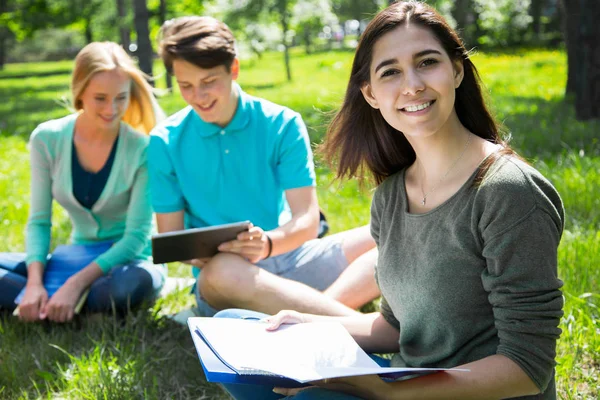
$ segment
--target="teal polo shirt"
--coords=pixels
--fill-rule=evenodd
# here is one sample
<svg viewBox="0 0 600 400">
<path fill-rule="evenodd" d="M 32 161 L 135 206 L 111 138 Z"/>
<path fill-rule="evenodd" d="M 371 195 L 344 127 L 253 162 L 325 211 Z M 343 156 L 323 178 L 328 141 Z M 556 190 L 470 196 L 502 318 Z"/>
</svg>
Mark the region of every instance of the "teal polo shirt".
<svg viewBox="0 0 600 400">
<path fill-rule="evenodd" d="M 204 122 L 191 107 L 187 107 L 170 117 L 151 132 L 148 159 L 152 205 L 156 213 L 167 213 L 185 210 L 185 226 L 191 228 L 202 227 L 247 220 L 268 231 L 288 222 L 291 216 L 284 192 L 289 189 L 312 186 L 316 184 L 313 159 L 306 127 L 299 114 L 287 108 L 247 94 L 236 85 L 239 95 L 238 105 L 234 117 L 226 127 Z"/>
</svg>

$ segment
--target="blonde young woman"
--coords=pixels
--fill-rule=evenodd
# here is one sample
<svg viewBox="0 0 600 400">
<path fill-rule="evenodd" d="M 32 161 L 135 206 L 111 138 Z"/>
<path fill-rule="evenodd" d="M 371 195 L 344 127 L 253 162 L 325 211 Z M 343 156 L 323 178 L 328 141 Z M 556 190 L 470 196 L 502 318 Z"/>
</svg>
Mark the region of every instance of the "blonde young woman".
<svg viewBox="0 0 600 400">
<path fill-rule="evenodd" d="M 76 57 L 71 89 L 75 113 L 62 118 L 41 123 L 30 136 L 31 184 L 31 205 L 26 231 L 26 253 L 0 253 L 0 307 L 14 310 L 16 296 L 20 298 L 19 315 L 23 321 L 51 320 L 57 323 L 72 320 L 77 302 L 85 291 L 90 289 L 84 308 L 92 312 L 115 310 L 122 312 L 154 298 L 164 283 L 165 267 L 152 264 L 148 239 L 151 227 L 152 210 L 149 200 L 146 160 L 147 133 L 164 117 L 143 74 L 120 46 L 110 42 L 95 42 L 84 47 Z M 69 213 L 73 228 L 70 245 L 60 246 L 49 256 L 51 233 L 51 206 L 54 199 Z M 75 271 L 64 271 L 70 277 L 50 296 L 43 284 L 44 268 L 50 262 L 58 270 L 76 265 Z"/>
</svg>

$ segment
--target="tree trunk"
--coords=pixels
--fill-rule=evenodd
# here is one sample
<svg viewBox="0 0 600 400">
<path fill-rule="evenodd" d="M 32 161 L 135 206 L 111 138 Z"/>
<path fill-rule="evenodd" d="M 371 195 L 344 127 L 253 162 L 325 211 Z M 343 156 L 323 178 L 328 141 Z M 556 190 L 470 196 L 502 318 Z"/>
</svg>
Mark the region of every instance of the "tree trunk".
<svg viewBox="0 0 600 400">
<path fill-rule="evenodd" d="M 541 38 L 541 18 L 543 6 L 545 2 L 544 0 L 531 0 L 530 8 L 529 13 L 532 18 L 532 28 L 534 36 L 535 42 L 539 42 Z"/>
<path fill-rule="evenodd" d="M 563 29 L 567 50 L 568 64 L 568 68 L 566 90 L 566 95 L 574 95 L 576 91 L 578 77 L 577 73 L 579 58 L 578 43 L 578 26 L 580 19 L 580 13 L 579 0 L 574 1 L 565 0 L 561 0 L 560 4 L 562 12 L 564 16 L 563 21 Z"/>
<path fill-rule="evenodd" d="M 142 71 L 152 77 L 152 72 L 153 52 L 149 35 L 149 15 L 147 7 L 146 0 L 133 0 L 134 4 L 134 21 L 137 37 L 137 54 L 139 66 Z"/>
<path fill-rule="evenodd" d="M 284 61 L 286 70 L 287 80 L 292 81 L 291 69 L 290 64 L 289 47 L 287 39 L 287 34 L 289 27 L 287 7 L 287 1 L 280 1 L 279 14 L 280 12 L 280 21 L 283 33 L 283 38 L 282 42 L 284 47 Z"/>
<path fill-rule="evenodd" d="M 7 52 L 6 43 L 8 36 L 9 30 L 4 26 L 0 26 L 0 70 L 3 70 L 5 65 L 7 56 L 6 54 Z M 0 14 L 1 14 L 7 11 L 7 0 L 0 0 Z"/>
<path fill-rule="evenodd" d="M 86 43 L 90 44 L 89 43 L 93 42 L 93 33 L 91 27 L 92 18 L 90 14 L 85 17 L 84 24 L 85 24 L 84 29 L 84 34 L 86 39 Z"/>
<path fill-rule="evenodd" d="M 164 24 L 167 18 L 167 0 L 160 0 L 159 7 L 159 15 L 161 26 Z M 165 83 L 168 90 L 172 90 L 172 78 L 171 73 L 170 75 L 168 71 L 165 71 Z"/>
<path fill-rule="evenodd" d="M 581 48 L 581 61 L 579 64 L 578 73 L 579 77 L 577 81 L 576 92 L 576 103 L 575 101 L 577 119 L 581 120 L 600 119 L 600 43 L 597 38 L 600 38 L 600 24 L 597 23 L 600 19 L 600 4 L 595 0 L 581 0 L 582 6 L 581 20 L 579 27 L 579 37 L 578 44 Z"/>
<path fill-rule="evenodd" d="M 5 28 L 0 28 L 0 71 L 4 69 L 4 66 L 6 62 L 6 36 L 4 33 Z"/>
<path fill-rule="evenodd" d="M 126 0 L 116 0 L 117 11 L 119 20 L 118 19 L 119 33 L 121 44 L 126 51 L 129 52 L 130 42 L 131 44 L 130 28 L 127 22 L 127 8 Z"/>
<path fill-rule="evenodd" d="M 600 6 L 596 0 L 563 0 L 562 5 L 566 17 L 565 30 L 568 60 L 568 71 L 567 94 L 574 94 L 575 98 L 576 115 L 578 120 L 586 120 L 600 118 L 600 43 L 597 39 L 600 35 L 600 26 L 597 22 L 600 18 Z"/>
<path fill-rule="evenodd" d="M 307 54 L 311 54 L 312 52 L 312 43 L 311 36 L 312 32 L 307 28 L 305 27 L 303 30 L 303 37 L 305 45 L 305 53 Z"/>
<path fill-rule="evenodd" d="M 470 36 L 468 26 L 469 26 L 472 7 L 471 0 L 456 0 L 452 9 L 452 16 L 455 20 L 457 25 L 456 27 L 461 37 L 465 43 L 471 44 L 472 39 Z"/>
</svg>

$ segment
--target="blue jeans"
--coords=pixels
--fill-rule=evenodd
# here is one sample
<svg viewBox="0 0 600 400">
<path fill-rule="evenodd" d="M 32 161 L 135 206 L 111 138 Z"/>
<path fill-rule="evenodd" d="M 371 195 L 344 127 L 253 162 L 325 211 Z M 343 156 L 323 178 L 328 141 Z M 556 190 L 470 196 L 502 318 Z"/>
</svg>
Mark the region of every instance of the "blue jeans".
<svg viewBox="0 0 600 400">
<path fill-rule="evenodd" d="M 232 397 L 237 400 L 267 400 L 284 398 L 284 396 L 273 392 L 273 387 L 260 385 L 232 384 L 223 384 L 223 386 Z M 359 400 L 357 397 L 343 393 L 315 387 L 311 387 L 298 392 L 296 395 L 285 397 L 286 399 L 303 400 Z M 219 318 L 260 319 L 268 316 L 265 314 L 252 311 L 237 309 L 229 309 L 218 312 L 214 317 Z M 371 358 L 379 365 L 383 367 L 390 367 L 389 360 L 371 354 Z"/>
<path fill-rule="evenodd" d="M 140 305 L 144 302 L 154 300 L 159 293 L 165 281 L 165 268 L 161 265 L 155 265 L 145 260 L 134 260 L 127 264 L 113 268 L 110 273 L 97 279 L 92 284 L 84 308 L 87 312 L 104 312 L 112 310 L 114 304 L 115 310 L 121 313 Z M 14 300 L 27 283 L 27 270 L 24 253 L 0 253 L 0 308 L 7 309 L 11 311 L 16 307 Z"/>
</svg>

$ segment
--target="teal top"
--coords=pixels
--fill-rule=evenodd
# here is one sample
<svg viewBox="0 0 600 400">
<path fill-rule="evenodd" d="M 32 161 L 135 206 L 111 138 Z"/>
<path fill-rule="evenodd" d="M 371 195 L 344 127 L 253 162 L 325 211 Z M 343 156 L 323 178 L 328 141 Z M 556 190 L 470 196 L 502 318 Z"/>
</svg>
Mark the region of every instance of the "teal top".
<svg viewBox="0 0 600 400">
<path fill-rule="evenodd" d="M 71 241 L 76 244 L 82 244 L 113 240 L 114 245 L 95 260 L 105 274 L 113 268 L 135 259 L 148 259 L 151 253 L 149 238 L 152 225 L 152 211 L 148 186 L 147 157 L 148 136 L 138 133 L 125 123 L 120 123 L 119 140 L 113 166 L 103 191 L 91 209 L 86 209 L 73 196 L 72 167 L 73 150 L 72 146 L 74 126 L 78 114 L 73 114 L 66 117 L 41 123 L 33 132 L 30 139 L 31 181 L 31 202 L 26 231 L 26 264 L 38 261 L 45 263 L 48 255 L 51 235 L 51 207 L 54 198 L 68 213 L 73 227 Z"/>
<path fill-rule="evenodd" d="M 395 367 L 454 367 L 496 354 L 504 355 L 519 365 L 543 393 L 527 398 L 554 399 L 556 395 L 554 376 L 556 342 L 562 331 L 558 328 L 562 314 L 563 299 L 560 289 L 562 282 L 557 276 L 557 249 L 563 228 L 564 212 L 560 197 L 552 185 L 534 168 L 514 158 L 502 157 L 494 163 L 480 186 L 473 187 L 474 174 L 457 193 L 435 209 L 423 214 L 408 213 L 405 185 L 405 170 L 387 178 L 377 189 L 373 197 L 371 229 L 379 250 L 376 275 L 382 294 L 381 312 L 388 322 L 399 330 L 400 352 L 394 355 L 391 364 Z"/>
<path fill-rule="evenodd" d="M 191 107 L 187 107 L 170 117 L 152 131 L 149 149 L 149 160 L 150 182 L 154 211 L 158 213 L 185 211 L 186 227 L 197 228 L 248 220 L 266 230 L 272 230 L 289 221 L 291 215 L 285 196 L 286 189 L 315 186 L 316 182 L 312 155 L 308 133 L 300 115 L 286 107 L 247 94 L 236 85 L 239 96 L 236 112 L 227 126 L 223 127 L 203 121 Z"/>
</svg>

